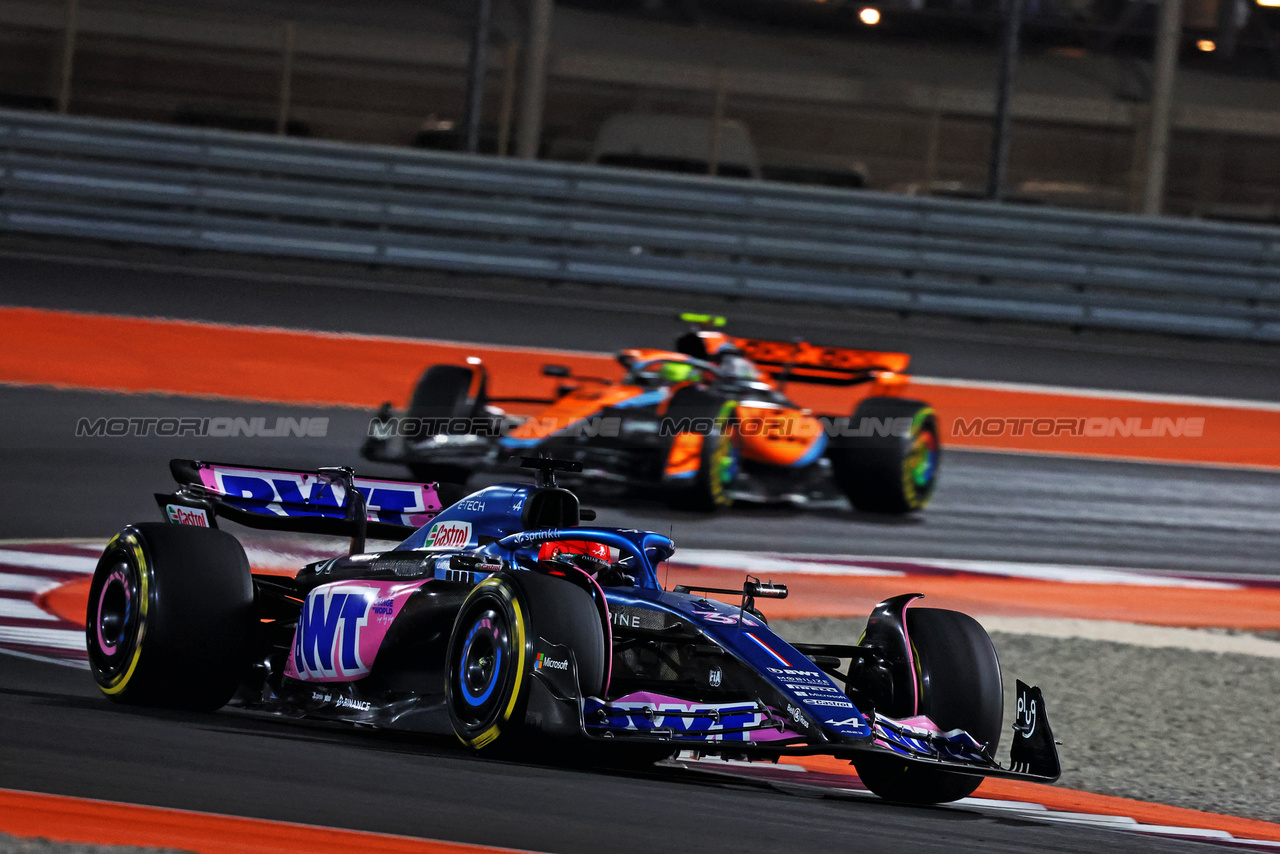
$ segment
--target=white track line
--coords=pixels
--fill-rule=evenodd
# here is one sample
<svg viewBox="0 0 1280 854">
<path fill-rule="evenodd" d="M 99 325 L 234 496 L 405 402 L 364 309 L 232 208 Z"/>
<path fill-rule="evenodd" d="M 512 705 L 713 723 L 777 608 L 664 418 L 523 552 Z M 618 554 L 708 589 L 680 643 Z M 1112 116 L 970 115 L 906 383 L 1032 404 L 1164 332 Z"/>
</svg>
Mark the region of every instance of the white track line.
<svg viewBox="0 0 1280 854">
<path fill-rule="evenodd" d="M 843 576 L 910 576 L 913 566 L 993 576 L 1070 583 L 1106 584 L 1151 587 L 1172 587 L 1209 590 L 1228 590 L 1241 589 L 1238 584 L 1189 578 L 1150 572 L 1082 565 L 1046 564 L 948 559 L 833 555 L 825 556 L 719 550 L 681 549 L 672 560 L 674 566 L 689 565 L 762 573 Z M 904 564 L 900 570 L 868 566 L 867 563 Z"/>
<path fill-rule="evenodd" d="M 905 572 L 879 568 L 814 561 L 795 560 L 787 556 L 764 553 L 723 550 L 681 549 L 671 561 L 673 566 L 699 566 L 709 568 L 748 572 L 802 574 L 839 576 L 902 577 Z"/>
<path fill-rule="evenodd" d="M 96 568 L 98 557 L 63 555 L 13 549 L 0 549 L 0 566 L 33 568 L 89 574 Z"/>
<path fill-rule="evenodd" d="M 0 643 L 9 643 L 63 650 L 84 650 L 86 643 L 84 630 L 28 628 L 6 626 L 0 625 Z"/>
<path fill-rule="evenodd" d="M 38 577 L 9 573 L 0 566 L 0 591 L 23 592 L 39 594 L 60 586 L 63 582 L 59 580 L 46 577 Z"/>
<path fill-rule="evenodd" d="M 32 601 L 18 599 L 0 598 L 0 618 L 30 620 L 55 621 L 59 619 L 45 611 Z"/>
<path fill-rule="evenodd" d="M 1067 825 L 1093 827 L 1098 829 L 1211 842 L 1234 847 L 1280 849 L 1280 843 L 1236 837 L 1227 831 L 1207 828 L 1166 825 L 1144 824 L 1131 817 L 1119 814 L 1079 812 L 1049 808 L 1039 803 L 970 796 L 943 807 L 967 807 L 989 812 L 1015 814 L 1028 820 Z M 753 773 L 762 763 L 728 762 L 717 759 L 694 759 L 690 752 L 681 752 L 671 764 L 709 772 L 760 780 L 760 775 Z M 805 773 L 800 773 L 792 780 L 765 779 L 787 792 L 796 789 L 814 789 L 867 799 L 876 797 L 871 793 L 859 788 L 809 784 L 804 781 Z M 762 769 L 769 771 L 785 770 L 807 772 L 805 768 L 784 761 Z"/>
</svg>

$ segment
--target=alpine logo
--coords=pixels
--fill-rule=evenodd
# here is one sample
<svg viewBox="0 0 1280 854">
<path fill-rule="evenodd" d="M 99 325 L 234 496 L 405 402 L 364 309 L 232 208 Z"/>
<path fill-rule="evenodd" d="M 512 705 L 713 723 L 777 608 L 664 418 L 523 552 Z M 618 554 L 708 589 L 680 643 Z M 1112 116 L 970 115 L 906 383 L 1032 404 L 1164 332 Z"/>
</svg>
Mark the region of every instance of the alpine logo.
<svg viewBox="0 0 1280 854">
<path fill-rule="evenodd" d="M 455 548 L 467 545 L 472 540 L 472 523 L 463 521 L 437 522 L 432 526 L 427 535 L 427 541 L 430 548 Z"/>
<path fill-rule="evenodd" d="M 184 507 L 178 505 L 168 504 L 165 508 L 167 517 L 171 523 L 210 528 L 208 514 L 204 509 Z"/>
<path fill-rule="evenodd" d="M 542 653 L 538 653 L 535 660 L 535 670 L 540 670 L 544 668 L 564 671 L 568 671 L 569 663 L 567 660 L 556 660 L 549 657 Z"/>
</svg>

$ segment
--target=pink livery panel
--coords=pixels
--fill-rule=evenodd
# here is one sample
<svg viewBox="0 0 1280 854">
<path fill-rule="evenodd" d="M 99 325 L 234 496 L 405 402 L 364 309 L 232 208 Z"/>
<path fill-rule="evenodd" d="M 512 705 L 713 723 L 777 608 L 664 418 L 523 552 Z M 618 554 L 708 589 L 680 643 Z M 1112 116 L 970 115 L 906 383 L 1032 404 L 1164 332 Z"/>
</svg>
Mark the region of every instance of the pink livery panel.
<svg viewBox="0 0 1280 854">
<path fill-rule="evenodd" d="M 388 630 L 410 596 L 429 580 L 418 580 L 410 582 L 373 581 L 342 581 L 318 586 L 307 595 L 295 634 L 294 645 L 285 668 L 285 676 L 309 682 L 353 682 L 368 675 Z"/>
</svg>

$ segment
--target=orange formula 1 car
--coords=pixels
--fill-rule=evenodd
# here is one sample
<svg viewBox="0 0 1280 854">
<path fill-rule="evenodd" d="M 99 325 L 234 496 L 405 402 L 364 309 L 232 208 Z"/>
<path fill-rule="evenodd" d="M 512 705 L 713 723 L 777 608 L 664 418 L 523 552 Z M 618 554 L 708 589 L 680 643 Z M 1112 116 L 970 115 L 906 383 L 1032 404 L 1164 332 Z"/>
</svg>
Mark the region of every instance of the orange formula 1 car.
<svg viewBox="0 0 1280 854">
<path fill-rule="evenodd" d="M 477 358 L 464 365 L 434 365 L 425 370 L 402 417 L 385 403 L 361 452 L 368 460 L 404 462 L 419 479 L 464 483 L 472 473 L 518 467 L 521 458 L 543 454 L 582 462 L 585 479 L 662 494 L 673 506 L 712 512 L 739 500 L 804 504 L 846 497 L 859 511 L 902 514 L 922 509 L 933 496 L 941 449 L 935 415 L 926 403 L 905 398 L 907 355 L 733 337 L 722 332 L 723 318 L 683 314 L 695 327 L 678 339 L 675 350 L 626 349 L 617 356 L 626 373 L 621 380 L 573 376 L 568 368 L 545 364 L 542 374 L 563 380 L 555 399 L 490 398 L 486 368 Z M 797 383 L 855 387 L 860 394 L 852 414 L 815 414 L 787 398 L 785 388 Z M 546 407 L 533 416 L 514 416 L 501 407 L 517 403 Z"/>
</svg>

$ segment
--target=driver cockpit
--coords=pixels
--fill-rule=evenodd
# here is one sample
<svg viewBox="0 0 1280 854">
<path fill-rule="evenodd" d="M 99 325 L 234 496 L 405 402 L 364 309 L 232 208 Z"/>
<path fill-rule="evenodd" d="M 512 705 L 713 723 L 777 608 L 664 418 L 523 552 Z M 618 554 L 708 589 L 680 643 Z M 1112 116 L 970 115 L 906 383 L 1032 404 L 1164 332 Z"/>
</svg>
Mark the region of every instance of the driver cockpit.
<svg viewBox="0 0 1280 854">
<path fill-rule="evenodd" d="M 602 543 L 579 540 L 558 540 L 541 544 L 538 555 L 539 567 L 551 573 L 560 573 L 569 568 L 577 569 L 592 577 L 603 587 L 635 587 L 635 577 L 627 572 L 621 561 L 613 561 L 610 547 Z"/>
</svg>

